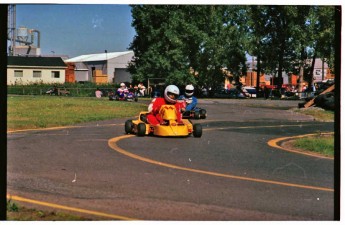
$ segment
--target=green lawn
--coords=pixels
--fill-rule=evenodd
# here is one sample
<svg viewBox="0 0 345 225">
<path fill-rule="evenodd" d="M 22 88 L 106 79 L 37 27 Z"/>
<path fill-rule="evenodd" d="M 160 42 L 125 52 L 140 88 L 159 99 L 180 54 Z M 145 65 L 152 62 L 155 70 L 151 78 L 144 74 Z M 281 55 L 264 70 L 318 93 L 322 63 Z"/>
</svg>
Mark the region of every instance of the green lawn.
<svg viewBox="0 0 345 225">
<path fill-rule="evenodd" d="M 315 152 L 320 154 L 326 156 L 334 157 L 334 135 L 320 136 L 315 135 L 317 136 L 312 136 L 304 138 L 297 139 L 293 141 L 293 145 L 294 147 L 302 150 Z M 334 111 L 323 110 L 318 108 L 309 108 L 307 109 L 302 109 L 296 110 L 300 113 L 308 115 L 313 116 L 316 121 L 320 121 L 329 122 L 334 121 Z"/>
<path fill-rule="evenodd" d="M 334 157 L 334 137 L 333 135 L 321 136 L 317 135 L 315 136 L 307 137 L 294 140 L 292 145 L 296 148 L 303 150 L 310 151 L 326 156 Z"/>
<path fill-rule="evenodd" d="M 138 102 L 110 101 L 106 98 L 99 99 L 88 97 L 68 97 L 46 96 L 8 96 L 7 115 L 7 130 L 10 131 L 24 129 L 43 128 L 59 126 L 71 125 L 84 122 L 105 120 L 110 119 L 136 116 L 141 111 L 147 110 L 147 103 L 145 104 Z"/>
</svg>

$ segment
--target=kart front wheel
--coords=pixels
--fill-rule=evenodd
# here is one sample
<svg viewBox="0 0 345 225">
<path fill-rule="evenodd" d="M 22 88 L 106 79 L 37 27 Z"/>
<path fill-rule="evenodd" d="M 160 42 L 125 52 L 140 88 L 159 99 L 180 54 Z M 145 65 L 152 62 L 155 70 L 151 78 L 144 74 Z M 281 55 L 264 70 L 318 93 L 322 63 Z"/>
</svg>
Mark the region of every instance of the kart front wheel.
<svg viewBox="0 0 345 225">
<path fill-rule="evenodd" d="M 202 125 L 200 124 L 194 124 L 193 127 L 193 136 L 196 137 L 201 137 L 202 135 Z"/>
<path fill-rule="evenodd" d="M 137 135 L 140 136 L 144 136 L 146 132 L 146 127 L 145 123 L 139 123 L 137 127 Z"/>
<path fill-rule="evenodd" d="M 131 120 L 127 120 L 125 123 L 125 133 L 128 134 L 132 133 L 133 125 L 132 121 Z"/>
</svg>

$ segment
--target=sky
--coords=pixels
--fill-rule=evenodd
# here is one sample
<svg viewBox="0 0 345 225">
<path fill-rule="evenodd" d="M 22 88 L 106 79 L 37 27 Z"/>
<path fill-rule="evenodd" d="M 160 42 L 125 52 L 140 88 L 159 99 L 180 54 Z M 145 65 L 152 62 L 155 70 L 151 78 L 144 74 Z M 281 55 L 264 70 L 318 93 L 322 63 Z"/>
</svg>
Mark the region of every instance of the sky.
<svg viewBox="0 0 345 225">
<path fill-rule="evenodd" d="M 25 27 L 29 29 L 34 29 L 40 31 L 40 37 L 41 55 L 66 55 L 70 58 L 85 54 L 104 53 L 106 49 L 109 52 L 115 52 L 128 51 L 129 46 L 136 34 L 135 30 L 131 25 L 132 19 L 130 6 L 122 4 L 87 4 L 77 5 L 55 4 L 43 5 L 45 4 L 28 4 L 30 5 L 16 4 L 16 28 Z M 35 46 L 37 43 L 37 36 L 35 36 Z"/>
<path fill-rule="evenodd" d="M 134 29 L 131 25 L 132 20 L 131 11 L 131 7 L 127 4 L 136 4 L 137 2 L 126 1 L 122 2 L 117 0 L 110 1 L 98 0 L 102 4 L 84 4 L 78 4 L 78 0 L 73 5 L 71 0 L 61 1 L 50 2 L 54 4 L 33 3 L 23 4 L 16 3 L 16 28 L 22 27 L 39 30 L 41 35 L 41 55 L 66 55 L 70 58 L 86 54 L 102 53 L 106 51 L 113 52 L 127 51 L 136 33 Z M 152 0 L 147 2 L 156 3 Z M 167 5 L 172 3 L 165 2 Z M 161 4 L 164 2 L 157 1 Z M 225 3 L 231 1 L 223 1 Z M 202 2 L 205 0 L 198 0 Z"/>
</svg>

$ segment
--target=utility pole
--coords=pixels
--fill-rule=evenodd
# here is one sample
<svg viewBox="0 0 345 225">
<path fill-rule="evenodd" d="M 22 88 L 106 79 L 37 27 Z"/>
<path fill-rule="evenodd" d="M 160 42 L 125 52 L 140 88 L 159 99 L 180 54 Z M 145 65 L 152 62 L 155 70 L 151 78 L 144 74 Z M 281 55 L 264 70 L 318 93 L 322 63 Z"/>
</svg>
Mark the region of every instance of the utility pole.
<svg viewBox="0 0 345 225">
<path fill-rule="evenodd" d="M 298 88 L 298 93 L 299 97 L 302 97 L 302 92 L 304 80 L 303 73 L 304 75 L 304 68 L 302 64 L 300 67 L 299 77 Z"/>
<path fill-rule="evenodd" d="M 253 55 L 252 57 L 252 66 L 251 75 L 250 86 L 254 86 L 253 82 L 254 70 L 254 65 L 255 59 Z"/>
<path fill-rule="evenodd" d="M 108 74 L 108 67 L 107 54 L 107 50 L 105 50 L 106 62 L 106 74 Z"/>
<path fill-rule="evenodd" d="M 325 80 L 324 79 L 324 58 L 322 58 L 322 80 L 321 81 Z"/>
<path fill-rule="evenodd" d="M 8 33 L 7 37 L 10 41 L 9 51 L 9 55 L 11 56 L 15 55 L 16 36 L 16 5 L 12 4 L 11 4 L 9 5 L 8 6 L 8 27 Z"/>
</svg>

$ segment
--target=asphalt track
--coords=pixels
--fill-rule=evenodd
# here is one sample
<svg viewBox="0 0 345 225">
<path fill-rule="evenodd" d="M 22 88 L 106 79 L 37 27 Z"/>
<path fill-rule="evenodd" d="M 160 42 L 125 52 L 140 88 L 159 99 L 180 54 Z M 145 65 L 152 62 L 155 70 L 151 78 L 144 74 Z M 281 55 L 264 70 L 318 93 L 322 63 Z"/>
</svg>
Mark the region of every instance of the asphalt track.
<svg viewBox="0 0 345 225">
<path fill-rule="evenodd" d="M 334 122 L 315 122 L 311 117 L 299 114 L 287 109 L 298 106 L 297 101 L 245 100 L 200 100 L 199 106 L 207 110 L 208 116 L 206 120 L 194 120 L 193 123 L 202 123 L 204 135 L 200 138 L 189 137 L 183 138 L 138 137 L 124 134 L 124 123 L 127 118 L 83 124 L 76 126 L 37 130 L 30 130 L 8 133 L 8 181 L 7 185 L 8 197 L 30 207 L 52 210 L 72 212 L 94 220 L 191 220 L 195 221 L 274 220 L 334 220 L 334 159 L 288 151 L 279 145 L 284 138 L 297 137 L 301 135 L 334 132 Z"/>
</svg>

